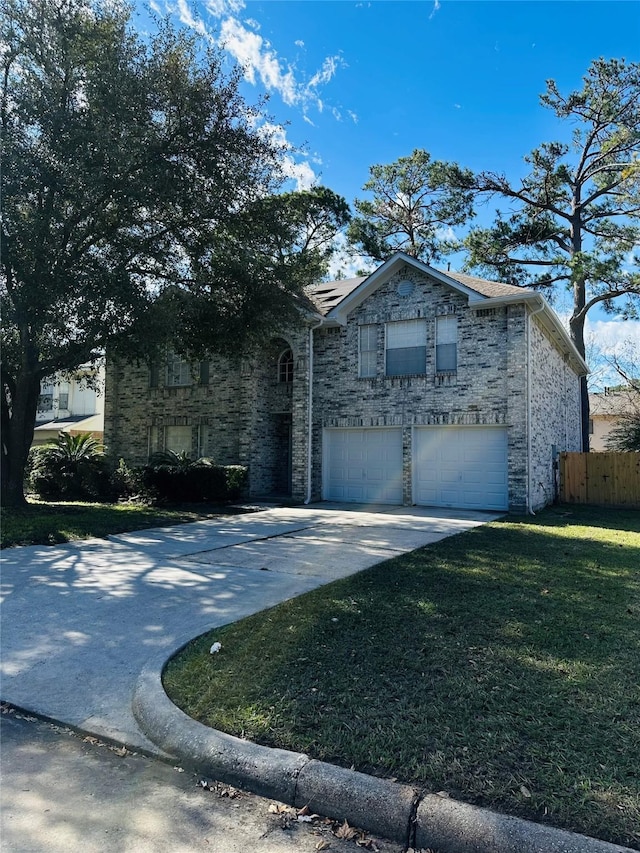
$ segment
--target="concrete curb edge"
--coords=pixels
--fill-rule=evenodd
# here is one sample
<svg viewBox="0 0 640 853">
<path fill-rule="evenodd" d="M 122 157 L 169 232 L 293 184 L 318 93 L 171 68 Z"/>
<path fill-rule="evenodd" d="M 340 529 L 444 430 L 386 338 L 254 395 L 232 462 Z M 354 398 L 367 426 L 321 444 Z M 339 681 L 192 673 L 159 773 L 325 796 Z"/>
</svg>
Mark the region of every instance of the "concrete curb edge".
<svg viewBox="0 0 640 853">
<path fill-rule="evenodd" d="M 338 820 L 409 847 L 434 849 L 441 853 L 598 853 L 635 853 L 629 848 L 474 806 L 434 794 L 421 794 L 410 786 L 371 776 L 312 759 L 306 755 L 262 746 L 218 731 L 195 721 L 173 704 L 162 686 L 162 674 L 165 664 L 179 649 L 169 655 L 164 650 L 148 661 L 138 678 L 132 699 L 133 713 L 144 734 L 162 750 L 203 775 L 297 807 L 308 806 L 311 811 Z"/>
</svg>

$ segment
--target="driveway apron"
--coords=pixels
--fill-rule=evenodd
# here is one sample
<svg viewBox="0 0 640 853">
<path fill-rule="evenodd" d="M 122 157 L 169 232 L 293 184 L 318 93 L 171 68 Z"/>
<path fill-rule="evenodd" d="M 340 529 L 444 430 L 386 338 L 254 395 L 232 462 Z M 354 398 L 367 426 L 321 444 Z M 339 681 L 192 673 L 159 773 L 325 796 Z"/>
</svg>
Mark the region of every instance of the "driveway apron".
<svg viewBox="0 0 640 853">
<path fill-rule="evenodd" d="M 33 546 L 8 549 L 2 553 L 1 699 L 88 732 L 157 753 L 158 749 L 141 733 L 131 711 L 131 697 L 136 680 L 147 659 L 165 650 L 168 658 L 185 638 L 237 620 L 326 583 L 498 517 L 489 513 L 398 507 L 367 507 L 322 503 L 307 507 L 275 508 L 167 528 L 149 530 L 57 546 Z"/>
</svg>

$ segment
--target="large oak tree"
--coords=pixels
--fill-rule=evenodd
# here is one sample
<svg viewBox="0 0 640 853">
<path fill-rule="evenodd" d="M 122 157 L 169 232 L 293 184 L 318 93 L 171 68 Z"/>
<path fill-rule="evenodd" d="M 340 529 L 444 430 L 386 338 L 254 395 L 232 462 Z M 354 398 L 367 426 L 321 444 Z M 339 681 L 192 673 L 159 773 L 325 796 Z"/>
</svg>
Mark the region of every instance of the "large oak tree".
<svg viewBox="0 0 640 853">
<path fill-rule="evenodd" d="M 23 503 L 23 471 L 32 438 L 41 379 L 95 360 L 106 351 L 148 359 L 167 339 L 193 353 L 243 347 L 291 314 L 303 287 L 322 273 L 336 232 L 348 219 L 347 203 L 326 188 L 277 195 L 283 184 L 278 136 L 264 131 L 259 109 L 247 106 L 238 92 L 239 73 L 225 70 L 221 53 L 164 23 L 145 41 L 133 29 L 127 8 L 116 0 L 2 0 L 2 242 L 0 292 L 2 315 L 2 500 L 6 505 Z"/>
<path fill-rule="evenodd" d="M 581 355 L 585 355 L 585 322 L 589 311 L 599 304 L 607 311 L 629 318 L 638 316 L 640 288 L 638 249 L 640 242 L 640 63 L 599 59 L 590 64 L 581 89 L 563 95 L 551 79 L 540 101 L 566 125 L 568 141 L 545 142 L 525 159 L 531 171 L 517 182 L 500 173 L 487 171 L 477 174 L 472 184 L 475 197 L 497 199 L 501 206 L 492 227 L 472 229 L 465 242 L 469 254 L 467 267 L 514 284 L 534 286 L 552 295 L 557 286 L 566 286 L 571 294 L 570 336 Z M 585 376 L 582 383 L 583 448 L 588 449 L 588 390 Z"/>
</svg>

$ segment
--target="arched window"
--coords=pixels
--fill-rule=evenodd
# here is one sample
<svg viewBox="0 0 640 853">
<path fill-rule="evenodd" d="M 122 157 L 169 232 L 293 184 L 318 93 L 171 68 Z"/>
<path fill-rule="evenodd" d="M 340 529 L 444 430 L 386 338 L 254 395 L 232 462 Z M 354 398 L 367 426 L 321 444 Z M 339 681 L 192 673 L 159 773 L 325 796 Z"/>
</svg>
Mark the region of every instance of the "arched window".
<svg viewBox="0 0 640 853">
<path fill-rule="evenodd" d="M 278 360 L 278 382 L 292 383 L 293 379 L 293 371 L 294 363 L 292 350 L 288 347 L 280 356 Z"/>
</svg>

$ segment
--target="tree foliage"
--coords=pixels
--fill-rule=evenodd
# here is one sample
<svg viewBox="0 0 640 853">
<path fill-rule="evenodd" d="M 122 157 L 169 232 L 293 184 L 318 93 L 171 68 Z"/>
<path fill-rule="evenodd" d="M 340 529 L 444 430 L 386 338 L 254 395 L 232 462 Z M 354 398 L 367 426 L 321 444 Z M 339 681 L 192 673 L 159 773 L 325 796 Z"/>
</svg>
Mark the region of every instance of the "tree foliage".
<svg viewBox="0 0 640 853">
<path fill-rule="evenodd" d="M 636 408 L 620 416 L 616 424 L 609 433 L 606 439 L 607 449 L 612 451 L 627 452 L 640 452 L 640 408 Z"/>
<path fill-rule="evenodd" d="M 169 339 L 184 349 L 218 351 L 240 347 L 292 314 L 296 294 L 325 270 L 330 235 L 347 223 L 348 211 L 343 200 L 326 189 L 273 196 L 283 185 L 278 137 L 261 130 L 258 109 L 247 105 L 238 93 L 239 73 L 225 71 L 220 53 L 165 23 L 145 42 L 132 29 L 127 8 L 116 0 L 4 0 L 2 15 L 2 87 L 0 107 L 3 139 L 1 297 L 2 319 L 2 499 L 18 504 L 22 499 L 22 473 L 31 440 L 41 379 L 95 360 L 107 350 L 144 358 Z"/>
<path fill-rule="evenodd" d="M 597 305 L 626 317 L 637 317 L 640 276 L 637 253 L 640 236 L 640 63 L 599 59 L 590 64 L 581 89 L 563 96 L 552 79 L 540 101 L 573 130 L 571 142 L 545 142 L 524 159 L 531 171 L 518 182 L 496 172 L 480 172 L 473 181 L 475 198 L 496 198 L 504 204 L 491 228 L 473 228 L 465 241 L 470 268 L 515 284 L 537 286 L 552 295 L 555 285 L 566 285 L 572 293 L 571 337 L 581 355 L 585 354 L 584 326 L 588 312 Z M 587 446 L 588 398 L 585 380 L 583 384 L 583 420 L 585 447 Z"/>
<path fill-rule="evenodd" d="M 446 252 L 450 229 L 467 221 L 472 213 L 470 192 L 466 188 L 473 176 L 470 171 L 461 169 L 454 163 L 432 160 L 427 150 L 415 149 L 412 154 L 387 165 L 375 165 L 369 168 L 370 177 L 362 189 L 374 197 L 370 200 L 355 200 L 357 214 L 350 223 L 347 234 L 352 246 L 365 255 L 377 261 L 385 261 L 394 251 L 401 250 L 427 263 L 438 259 Z"/>
</svg>

